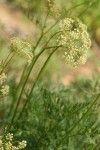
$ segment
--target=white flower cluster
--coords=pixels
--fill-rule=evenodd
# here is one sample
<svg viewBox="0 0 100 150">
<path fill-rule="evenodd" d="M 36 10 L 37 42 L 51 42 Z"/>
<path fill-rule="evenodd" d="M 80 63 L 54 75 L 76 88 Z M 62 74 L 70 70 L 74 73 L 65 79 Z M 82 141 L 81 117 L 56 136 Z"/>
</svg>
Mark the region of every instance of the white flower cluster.
<svg viewBox="0 0 100 150">
<path fill-rule="evenodd" d="M 3 95 L 3 96 L 8 94 L 9 90 L 9 86 L 4 84 L 6 83 L 5 82 L 7 78 L 7 75 L 4 73 L 3 72 L 0 76 L 0 94 Z"/>
<path fill-rule="evenodd" d="M 55 2 L 55 0 L 48 0 L 48 7 L 50 8 L 48 8 L 50 15 L 52 15 L 56 17 L 58 17 L 60 15 L 59 10 L 56 5 Z"/>
<path fill-rule="evenodd" d="M 65 19 L 60 21 L 59 25 L 60 29 L 60 34 L 57 40 L 58 45 L 62 46 L 66 48 L 66 51 L 64 56 L 66 61 L 70 66 L 75 67 L 85 63 L 87 59 L 87 52 L 91 45 L 91 41 L 89 37 L 89 33 L 88 35 L 87 30 L 86 24 L 85 26 L 78 18 L 65 18 Z"/>
<path fill-rule="evenodd" d="M 22 142 L 19 142 L 19 147 L 18 145 L 19 149 L 22 149 L 26 147 L 27 143 L 27 142 L 23 140 Z"/>
<path fill-rule="evenodd" d="M 14 37 L 11 41 L 10 44 L 10 48 L 13 52 L 14 51 L 19 55 L 27 60 L 29 64 L 31 63 L 33 56 L 32 52 L 31 51 L 31 45 L 27 42 L 25 42 L 21 40 L 18 38 Z"/>
<path fill-rule="evenodd" d="M 2 82 L 5 82 L 7 78 L 7 75 L 4 73 L 0 75 L 0 85 L 4 83 Z"/>
<path fill-rule="evenodd" d="M 1 136 L 0 137 L 0 150 L 20 150 L 25 148 L 27 144 L 27 142 L 23 140 L 22 142 L 18 142 L 18 146 L 14 146 L 13 143 L 14 143 L 13 138 L 13 134 L 12 133 L 8 133 L 5 137 Z"/>
<path fill-rule="evenodd" d="M 12 141 L 13 137 L 13 134 L 12 133 L 8 133 L 6 136 L 6 139 L 10 141 Z"/>
</svg>

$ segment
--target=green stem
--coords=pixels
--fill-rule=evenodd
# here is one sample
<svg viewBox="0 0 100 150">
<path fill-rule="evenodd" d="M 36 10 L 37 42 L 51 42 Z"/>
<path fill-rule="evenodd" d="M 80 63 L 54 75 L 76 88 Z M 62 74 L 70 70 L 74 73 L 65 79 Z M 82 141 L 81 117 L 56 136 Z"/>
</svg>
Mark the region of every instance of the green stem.
<svg viewBox="0 0 100 150">
<path fill-rule="evenodd" d="M 43 52 L 44 50 L 40 52 L 36 58 L 31 66 L 29 71 L 25 80 L 20 94 L 15 108 L 13 116 L 11 120 L 11 122 L 9 126 L 8 127 L 8 131 L 11 126 L 15 117 L 17 110 L 18 107 L 20 102 L 21 98 L 22 95 L 26 84 L 30 74 L 35 63 L 39 57 Z"/>
<path fill-rule="evenodd" d="M 83 10 L 79 15 L 78 17 L 79 17 L 85 14 L 86 12 L 87 10 L 88 12 L 88 9 L 95 5 L 98 1 L 99 0 L 96 0 L 96 1 L 92 3 L 90 2 L 88 7 Z"/>
<path fill-rule="evenodd" d="M 3 70 L 0 72 L 1 75 L 3 72 L 4 70 L 7 66 L 9 64 L 13 57 L 14 57 L 15 53 L 11 56 L 12 52 L 7 57 L 5 60 L 4 64 L 3 64 Z M 11 57 L 10 56 L 11 56 Z M 10 58 L 9 57 L 10 57 Z"/>
<path fill-rule="evenodd" d="M 20 85 L 22 84 L 25 73 L 27 69 L 27 66 L 29 65 L 26 64 L 20 79 L 20 81 L 17 87 L 16 86 L 16 90 L 17 92 L 19 88 L 20 90 Z M 10 116 L 13 110 L 15 104 L 15 100 L 12 100 L 11 106 L 7 116 L 8 118 Z"/>
<path fill-rule="evenodd" d="M 11 51 L 7 56 L 5 60 L 3 65 L 5 66 L 5 65 L 9 58 L 12 53 Z"/>
<path fill-rule="evenodd" d="M 28 70 L 28 64 L 26 64 L 22 73 L 19 84 L 18 85 L 16 88 L 16 92 L 20 87 L 20 84 L 21 86 L 23 81 L 27 68 Z"/>
<path fill-rule="evenodd" d="M 49 13 L 48 13 L 44 22 L 44 25 L 43 25 L 40 37 L 36 44 L 36 46 L 34 48 L 33 53 L 35 51 L 38 45 L 42 39 L 44 34 L 43 35 L 44 30 L 47 20 Z"/>
<path fill-rule="evenodd" d="M 32 94 L 33 90 L 35 86 L 43 71 L 50 59 L 53 54 L 58 48 L 57 46 L 55 49 L 49 56 L 42 67 L 36 79 L 35 80 L 35 81 L 32 87 L 28 97 L 24 105 L 20 114 L 19 115 L 17 120 L 19 120 L 19 119 L 21 116 L 25 108 L 29 101 Z"/>
<path fill-rule="evenodd" d="M 68 134 L 72 132 L 76 127 L 79 123 L 80 122 L 84 119 L 92 108 L 96 103 L 100 97 L 100 93 L 99 93 L 96 98 L 92 103 L 85 113 L 83 115 L 73 126 L 67 133 Z"/>
<path fill-rule="evenodd" d="M 38 42 L 37 41 L 35 48 L 34 46 L 33 53 L 35 51 L 42 38 L 43 37 L 43 33 L 42 31 L 39 39 Z"/>
<path fill-rule="evenodd" d="M 14 57 L 15 53 L 14 53 L 6 63 L 4 66 L 4 70 L 10 62 L 13 57 Z"/>
<path fill-rule="evenodd" d="M 44 24 L 42 28 L 42 32 L 44 30 L 48 17 L 50 12 L 47 12 L 46 18 L 45 19 Z"/>
</svg>

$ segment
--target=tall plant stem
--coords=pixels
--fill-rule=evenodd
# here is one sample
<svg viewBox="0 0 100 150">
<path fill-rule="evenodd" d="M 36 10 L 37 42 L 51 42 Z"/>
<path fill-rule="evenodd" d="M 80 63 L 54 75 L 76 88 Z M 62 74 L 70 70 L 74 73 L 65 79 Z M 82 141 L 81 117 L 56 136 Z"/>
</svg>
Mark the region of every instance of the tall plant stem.
<svg viewBox="0 0 100 150">
<path fill-rule="evenodd" d="M 4 64 L 3 64 L 3 70 L 0 72 L 0 74 L 2 74 L 4 70 L 10 62 L 12 59 L 14 57 L 15 53 L 12 54 L 12 52 L 11 53 L 10 52 L 6 59 L 5 60 Z M 12 56 L 11 55 L 12 55 Z M 10 57 L 11 56 L 11 57 Z"/>
<path fill-rule="evenodd" d="M 20 90 L 20 85 L 22 84 L 23 80 L 23 78 L 27 69 L 28 65 L 26 64 L 22 73 L 19 84 L 18 85 L 16 88 L 16 90 L 17 92 L 19 88 Z M 12 101 L 9 112 L 8 113 L 7 117 L 9 117 L 11 114 L 13 110 L 15 103 L 16 102 L 12 100 Z"/>
<path fill-rule="evenodd" d="M 42 28 L 40 37 L 35 46 L 33 50 L 33 53 L 35 51 L 38 45 L 41 41 L 44 35 L 44 29 L 47 21 L 48 15 L 49 17 L 49 12 L 48 12 L 45 19 L 44 24 Z"/>
<path fill-rule="evenodd" d="M 23 80 L 23 79 L 28 68 L 28 64 L 26 64 L 23 71 L 19 82 L 17 88 L 16 86 L 16 90 L 18 90 L 22 84 Z"/>
<path fill-rule="evenodd" d="M 32 64 L 30 68 L 26 78 L 23 84 L 23 86 L 18 99 L 14 112 L 13 117 L 12 117 L 10 125 L 9 124 L 8 129 L 10 128 L 11 124 L 12 124 L 17 111 L 18 105 L 19 107 L 20 100 L 24 90 L 26 84 L 30 74 L 34 65 L 38 58 L 43 52 L 44 50 L 40 52 Z"/>
<path fill-rule="evenodd" d="M 25 108 L 29 101 L 32 94 L 34 88 L 36 84 L 42 73 L 44 69 L 48 63 L 50 59 L 53 54 L 58 48 L 57 46 L 55 49 L 49 56 L 42 67 L 36 79 L 35 80 L 35 81 L 31 89 L 27 99 L 24 105 L 20 114 L 19 115 L 17 120 L 20 118 Z"/>
</svg>

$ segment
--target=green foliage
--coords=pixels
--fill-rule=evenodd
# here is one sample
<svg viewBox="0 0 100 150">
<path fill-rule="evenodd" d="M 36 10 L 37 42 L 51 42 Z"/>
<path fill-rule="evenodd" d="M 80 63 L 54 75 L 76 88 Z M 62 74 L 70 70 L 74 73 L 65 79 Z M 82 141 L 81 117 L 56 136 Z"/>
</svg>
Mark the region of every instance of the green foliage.
<svg viewBox="0 0 100 150">
<path fill-rule="evenodd" d="M 81 79 L 76 81 L 69 86 L 58 85 L 58 88 L 51 86 L 48 84 L 38 84 L 35 88 L 33 93 L 30 98 L 30 102 L 25 110 L 22 115 L 17 121 L 17 124 L 14 125 L 13 132 L 17 132 L 20 137 L 25 138 L 27 142 L 28 140 L 27 150 L 33 149 L 34 150 L 78 150 L 86 148 L 87 150 L 91 150 L 95 148 L 97 145 L 97 150 L 99 150 L 100 148 L 98 144 L 99 144 L 100 138 L 99 133 L 100 135 L 100 121 L 98 120 L 99 116 L 99 104 L 94 105 L 92 109 L 88 112 L 86 117 L 85 117 L 80 122 L 80 119 L 88 109 L 96 96 L 97 96 L 99 92 L 98 89 L 100 84 L 99 79 L 98 81 L 96 77 L 95 80 L 81 80 Z M 76 124 L 75 128 L 73 128 L 75 124 Z M 27 97 L 27 93 L 26 91 L 26 95 Z"/>
</svg>

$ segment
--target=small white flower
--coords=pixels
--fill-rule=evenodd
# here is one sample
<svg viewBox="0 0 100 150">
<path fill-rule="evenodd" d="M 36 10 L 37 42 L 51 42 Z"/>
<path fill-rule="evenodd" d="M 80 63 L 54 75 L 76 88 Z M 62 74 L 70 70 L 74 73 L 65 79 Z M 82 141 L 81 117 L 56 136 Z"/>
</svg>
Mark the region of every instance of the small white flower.
<svg viewBox="0 0 100 150">
<path fill-rule="evenodd" d="M 3 72 L 0 76 L 0 83 L 1 85 L 4 81 L 5 83 L 6 78 L 7 80 L 7 75 L 4 73 Z"/>
<path fill-rule="evenodd" d="M 13 134 L 12 133 L 8 133 L 6 136 L 6 139 L 10 141 L 12 141 L 13 137 Z"/>
<path fill-rule="evenodd" d="M 0 136 L 0 150 L 20 150 L 25 148 L 27 144 L 27 142 L 23 140 L 22 142 L 17 142 L 17 144 L 17 146 L 14 145 L 15 142 L 16 143 L 15 141 L 14 143 L 13 136 L 13 134 L 11 133 L 9 133 L 4 136 Z"/>
<path fill-rule="evenodd" d="M 19 147 L 18 145 L 19 149 L 25 148 L 27 144 L 27 142 L 23 140 L 22 142 L 19 142 Z"/>
<path fill-rule="evenodd" d="M 4 148 L 2 147 L 0 147 L 0 150 L 4 150 Z"/>
<path fill-rule="evenodd" d="M 4 85 L 2 86 L 0 92 L 1 90 L 2 95 L 7 95 L 9 91 L 9 86 L 8 85 Z"/>
<path fill-rule="evenodd" d="M 5 144 L 6 150 L 12 150 L 12 144 L 13 143 L 9 142 Z"/>
</svg>

